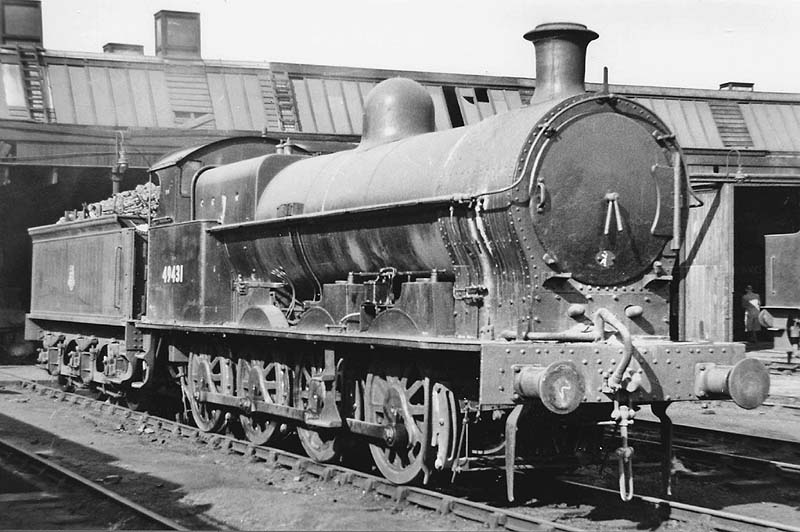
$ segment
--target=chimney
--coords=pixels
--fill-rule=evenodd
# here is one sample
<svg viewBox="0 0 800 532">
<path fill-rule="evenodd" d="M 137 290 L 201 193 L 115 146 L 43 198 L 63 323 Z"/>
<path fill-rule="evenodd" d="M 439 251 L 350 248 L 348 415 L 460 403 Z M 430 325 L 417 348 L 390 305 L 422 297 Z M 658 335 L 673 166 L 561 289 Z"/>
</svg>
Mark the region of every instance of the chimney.
<svg viewBox="0 0 800 532">
<path fill-rule="evenodd" d="M 0 5 L 0 41 L 4 44 L 23 44 L 42 45 L 42 21 L 41 2 L 37 0 L 1 0 Z"/>
<path fill-rule="evenodd" d="M 201 58 L 200 22 L 200 14 L 196 12 L 173 11 L 161 10 L 154 15 L 155 23 L 155 52 L 157 56 L 167 58 Z"/>
<path fill-rule="evenodd" d="M 719 85 L 719 90 L 736 91 L 745 91 L 754 92 L 754 83 L 729 81 Z"/>
<path fill-rule="evenodd" d="M 585 92 L 585 60 L 588 43 L 597 38 L 599 34 L 588 29 L 585 25 L 574 23 L 546 23 L 538 26 L 523 36 L 534 44 L 536 60 L 536 84 L 534 94 L 530 103 L 534 104 L 553 99 L 561 99 Z"/>
<path fill-rule="evenodd" d="M 134 55 L 140 56 L 144 54 L 144 46 L 135 44 L 117 43 L 110 42 L 105 44 L 103 47 L 103 52 L 111 54 Z"/>
</svg>

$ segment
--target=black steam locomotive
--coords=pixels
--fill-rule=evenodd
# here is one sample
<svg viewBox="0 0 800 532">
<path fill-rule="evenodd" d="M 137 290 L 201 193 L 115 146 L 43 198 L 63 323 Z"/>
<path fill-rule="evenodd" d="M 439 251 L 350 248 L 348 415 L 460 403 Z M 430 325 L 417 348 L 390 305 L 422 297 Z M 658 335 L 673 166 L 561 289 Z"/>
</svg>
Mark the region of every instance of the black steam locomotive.
<svg viewBox="0 0 800 532">
<path fill-rule="evenodd" d="M 361 143 L 353 150 L 313 157 L 279 151 L 251 157 L 265 146 L 252 139 L 236 139 L 174 154 L 151 169 L 163 195 L 152 220 L 107 216 L 30 229 L 34 242 L 32 311 L 28 316 L 27 338 L 43 340 L 42 361 L 67 384 L 98 387 L 138 403 L 165 375 L 178 385 L 197 427 L 211 432 L 237 421 L 248 439 L 261 445 L 293 428 L 312 460 L 336 461 L 350 440 L 366 441 L 379 471 L 395 483 L 409 483 L 445 471 L 452 473 L 494 460 L 506 464 L 509 498 L 513 498 L 514 465 L 561 463 L 595 440 L 598 424 L 616 424 L 620 429 L 623 497 L 630 498 L 632 486 L 627 430 L 639 405 L 650 404 L 670 438 L 667 406 L 675 401 L 730 397 L 743 408 L 755 408 L 768 396 L 769 376 L 760 362 L 745 358 L 742 344 L 688 341 L 680 329 L 682 285 L 677 275 L 690 192 L 679 145 L 664 123 L 643 105 L 605 90 L 590 95 L 584 88 L 585 50 L 598 34 L 577 23 L 542 24 L 524 36 L 536 46 L 537 85 L 531 104 L 470 126 L 435 132 L 433 103 L 424 87 L 401 77 L 381 82 L 366 99 Z"/>
</svg>

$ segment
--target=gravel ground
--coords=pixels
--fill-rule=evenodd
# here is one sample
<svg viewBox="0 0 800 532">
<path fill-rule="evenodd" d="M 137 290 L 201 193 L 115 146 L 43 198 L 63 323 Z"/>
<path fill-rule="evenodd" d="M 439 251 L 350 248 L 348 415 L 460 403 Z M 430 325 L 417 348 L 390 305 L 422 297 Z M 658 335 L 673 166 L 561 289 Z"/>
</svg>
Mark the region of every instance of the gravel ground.
<svg viewBox="0 0 800 532">
<path fill-rule="evenodd" d="M 354 487 L 318 481 L 314 477 L 260 463 L 249 463 L 241 457 L 186 439 L 143 432 L 132 420 L 127 422 L 36 395 L 24 395 L 0 387 L 0 438 L 23 443 L 30 450 L 48 453 L 50 457 L 173 519 L 192 529 L 350 530 L 470 530 L 481 528 L 480 524 L 392 502 Z M 761 408 L 746 412 L 728 403 L 711 403 L 674 404 L 668 411 L 676 423 L 700 425 L 791 440 L 800 441 L 800 411 L 784 408 Z M 800 517 L 800 507 L 784 505 L 785 496 L 776 497 L 767 486 L 737 487 L 741 496 L 711 504 L 721 509 L 790 522 Z M 578 519 L 577 526 L 586 526 L 585 518 L 607 531 L 620 515 L 603 516 L 595 509 L 570 505 L 570 513 Z M 38 367 L 15 368 L 14 374 L 32 379 L 47 377 Z M 703 493 L 690 494 L 687 501 L 702 504 Z M 683 530 L 675 522 L 665 522 L 660 529 Z M 555 504 L 553 518 L 563 517 L 564 509 Z M 639 477 L 641 487 L 656 481 L 655 475 L 652 479 Z M 0 386 L 10 370 L 0 367 Z M 650 418 L 648 409 L 642 409 L 639 417 Z M 800 389 L 796 384 L 788 383 L 788 391 Z M 632 523 L 619 521 L 620 528 L 630 527 Z M 0 529 L 8 529 L 0 519 Z"/>
<path fill-rule="evenodd" d="M 0 438 L 23 445 L 27 450 L 44 453 L 47 457 L 140 503 L 193 529 L 348 530 L 470 530 L 480 526 L 453 516 L 446 516 L 404 505 L 398 506 L 386 498 L 364 492 L 352 486 L 341 486 L 282 468 L 272 468 L 263 463 L 249 463 L 241 457 L 186 439 L 145 433 L 131 421 L 124 422 L 88 409 L 82 410 L 53 399 L 19 394 L 10 389 L 0 388 Z M 1 519 L 0 529 L 9 529 Z M 0 516 L 4 513 L 0 502 Z"/>
</svg>

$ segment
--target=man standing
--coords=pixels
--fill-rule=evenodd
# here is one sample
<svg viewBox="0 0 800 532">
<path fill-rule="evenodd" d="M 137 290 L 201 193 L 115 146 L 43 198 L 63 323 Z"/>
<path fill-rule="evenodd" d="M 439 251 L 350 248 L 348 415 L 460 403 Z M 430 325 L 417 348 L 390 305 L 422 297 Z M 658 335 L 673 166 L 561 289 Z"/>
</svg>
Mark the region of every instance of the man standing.
<svg viewBox="0 0 800 532">
<path fill-rule="evenodd" d="M 745 293 L 742 297 L 741 303 L 745 313 L 744 317 L 745 325 L 745 329 L 748 341 L 754 343 L 758 342 L 757 332 L 762 328 L 758 319 L 760 308 L 760 298 L 758 294 L 754 292 L 751 285 L 747 285 Z"/>
</svg>

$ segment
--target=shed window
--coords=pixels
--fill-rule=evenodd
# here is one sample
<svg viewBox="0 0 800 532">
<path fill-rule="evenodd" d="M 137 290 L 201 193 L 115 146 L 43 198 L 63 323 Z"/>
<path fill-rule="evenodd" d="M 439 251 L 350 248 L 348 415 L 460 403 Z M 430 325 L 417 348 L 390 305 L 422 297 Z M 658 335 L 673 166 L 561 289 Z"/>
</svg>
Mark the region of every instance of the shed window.
<svg viewBox="0 0 800 532">
<path fill-rule="evenodd" d="M 20 68 L 18 65 L 2 64 L 2 75 L 7 105 L 13 107 L 27 107 L 26 103 L 24 89 L 21 77 Z"/>
</svg>

